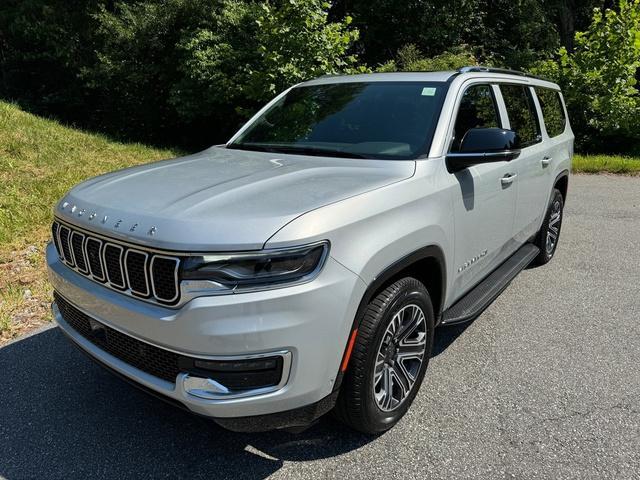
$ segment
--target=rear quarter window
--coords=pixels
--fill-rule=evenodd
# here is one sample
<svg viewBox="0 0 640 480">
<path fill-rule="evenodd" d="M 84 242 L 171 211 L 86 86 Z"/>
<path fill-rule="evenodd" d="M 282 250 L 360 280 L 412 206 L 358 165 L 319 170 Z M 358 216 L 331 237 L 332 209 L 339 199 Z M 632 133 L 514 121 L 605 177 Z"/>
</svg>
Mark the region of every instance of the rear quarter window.
<svg viewBox="0 0 640 480">
<path fill-rule="evenodd" d="M 540 87 L 535 87 L 535 91 L 542 109 L 543 120 L 549 137 L 554 137 L 560 135 L 564 132 L 566 125 L 566 118 L 559 92 L 551 89 Z"/>
</svg>

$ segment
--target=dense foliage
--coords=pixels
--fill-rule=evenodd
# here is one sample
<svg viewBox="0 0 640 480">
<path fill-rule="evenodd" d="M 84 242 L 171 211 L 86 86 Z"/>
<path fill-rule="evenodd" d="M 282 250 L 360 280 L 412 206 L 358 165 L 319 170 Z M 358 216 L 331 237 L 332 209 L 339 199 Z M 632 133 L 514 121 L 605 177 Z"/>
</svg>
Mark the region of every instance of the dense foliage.
<svg viewBox="0 0 640 480">
<path fill-rule="evenodd" d="M 603 150 L 640 152 L 640 94 L 638 88 L 640 68 L 640 0 L 620 0 L 620 10 L 595 11 L 592 25 L 584 32 L 578 33 L 575 38 L 574 53 L 569 53 L 565 47 L 560 49 L 557 59 L 542 62 L 534 67 L 534 71 L 559 82 L 563 88 L 570 112 L 570 118 L 577 137 L 578 146 Z"/>
<path fill-rule="evenodd" d="M 451 69 L 477 63 L 533 70 L 555 79 L 563 85 L 580 146 L 584 151 L 608 149 L 626 153 L 639 149 L 640 137 L 638 118 L 639 0 L 335 0 L 332 5 L 321 0 L 5 0 L 0 3 L 0 97 L 17 102 L 29 110 L 123 138 L 195 148 L 225 140 L 249 114 L 288 85 L 319 75 L 362 71 L 425 70 Z"/>
</svg>

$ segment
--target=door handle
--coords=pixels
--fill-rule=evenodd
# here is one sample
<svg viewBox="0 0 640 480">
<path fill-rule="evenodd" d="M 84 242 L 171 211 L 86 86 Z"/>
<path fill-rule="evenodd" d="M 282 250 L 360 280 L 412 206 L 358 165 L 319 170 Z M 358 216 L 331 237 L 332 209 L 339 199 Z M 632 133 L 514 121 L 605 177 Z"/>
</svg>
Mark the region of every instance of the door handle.
<svg viewBox="0 0 640 480">
<path fill-rule="evenodd" d="M 552 159 L 551 157 L 545 156 L 541 161 L 542 167 L 544 168 L 548 166 L 551 163 Z"/>
<path fill-rule="evenodd" d="M 501 183 L 503 186 L 507 186 L 513 183 L 513 182 L 517 176 L 517 174 L 507 174 L 501 178 Z"/>
</svg>

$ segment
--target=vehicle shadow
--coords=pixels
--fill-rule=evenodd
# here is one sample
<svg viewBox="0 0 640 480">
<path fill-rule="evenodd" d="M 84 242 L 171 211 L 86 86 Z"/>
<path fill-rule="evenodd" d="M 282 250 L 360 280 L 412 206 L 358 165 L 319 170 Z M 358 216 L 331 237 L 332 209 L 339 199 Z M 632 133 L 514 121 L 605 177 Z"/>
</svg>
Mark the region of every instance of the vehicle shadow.
<svg viewBox="0 0 640 480">
<path fill-rule="evenodd" d="M 374 439 L 350 430 L 328 417 L 301 434 L 274 432 L 255 434 L 241 434 L 229 432 L 202 418 L 191 415 L 143 393 L 94 364 L 73 346 L 56 327 L 0 348 L 0 446 L 0 477 L 8 480 L 41 477 L 73 479 L 100 478 L 228 478 L 263 479 L 281 468 L 284 461 L 307 461 L 336 456 L 358 448 Z"/>
<path fill-rule="evenodd" d="M 444 352 L 449 346 L 455 342 L 455 341 L 480 315 L 467 322 L 461 324 L 445 326 L 441 326 L 435 329 L 434 337 L 434 341 L 432 353 L 432 358 Z"/>
</svg>

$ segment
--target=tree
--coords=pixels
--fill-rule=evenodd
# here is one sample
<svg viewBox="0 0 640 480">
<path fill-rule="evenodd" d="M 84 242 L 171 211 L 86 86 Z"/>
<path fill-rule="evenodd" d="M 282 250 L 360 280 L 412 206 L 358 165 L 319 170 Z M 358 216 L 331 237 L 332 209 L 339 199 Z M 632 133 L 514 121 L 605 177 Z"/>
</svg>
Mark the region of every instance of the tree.
<svg viewBox="0 0 640 480">
<path fill-rule="evenodd" d="M 119 1 L 111 11 L 105 8 L 97 15 L 99 39 L 96 62 L 83 70 L 83 76 L 97 97 L 101 98 L 105 111 L 119 116 L 127 128 L 136 128 L 143 138 L 175 136 L 176 124 L 189 126 L 182 130 L 191 143 L 198 137 L 197 143 L 204 145 L 226 140 L 248 114 L 289 85 L 321 75 L 364 70 L 356 67 L 357 58 L 348 51 L 358 36 L 358 31 L 350 27 L 350 17 L 338 22 L 329 22 L 328 15 L 329 4 L 320 0 L 241 1 L 237 0 L 156 0 L 129 4 Z"/>
<path fill-rule="evenodd" d="M 570 113 L 570 118 L 575 131 L 578 146 L 584 149 L 601 150 L 640 151 L 640 129 L 637 122 L 640 117 L 640 95 L 637 76 L 640 69 L 640 0 L 619 0 L 619 10 L 595 10 L 592 23 L 586 31 L 576 33 L 574 53 L 563 47 L 559 50 L 557 59 L 539 63 L 532 71 L 554 79 L 561 84 Z"/>
</svg>

